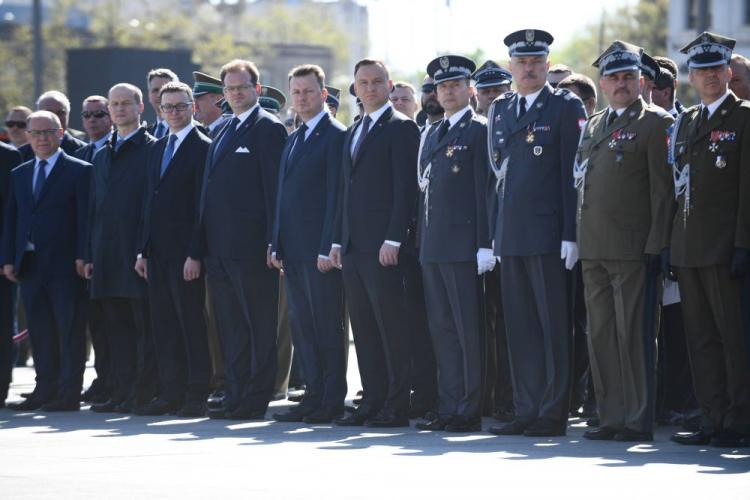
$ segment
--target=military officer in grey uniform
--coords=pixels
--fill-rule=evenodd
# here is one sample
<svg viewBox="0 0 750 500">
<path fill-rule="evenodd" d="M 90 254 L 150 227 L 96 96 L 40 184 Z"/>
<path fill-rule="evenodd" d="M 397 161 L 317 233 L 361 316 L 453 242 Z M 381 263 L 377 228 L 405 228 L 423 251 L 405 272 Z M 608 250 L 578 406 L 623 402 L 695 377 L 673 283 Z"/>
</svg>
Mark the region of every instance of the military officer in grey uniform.
<svg viewBox="0 0 750 500">
<path fill-rule="evenodd" d="M 702 412 L 701 430 L 690 434 L 675 434 L 671 439 L 682 444 L 736 447 L 750 431 L 750 373 L 748 369 L 747 348 L 742 329 L 741 280 L 750 266 L 750 103 L 737 98 L 727 87 L 732 75 L 729 63 L 736 40 L 705 32 L 680 50 L 688 56 L 689 80 L 701 98 L 701 104 L 690 108 L 677 119 L 672 137 L 670 155 L 673 162 L 677 208 L 672 225 L 671 242 L 671 262 L 678 280 L 695 394 Z"/>
<path fill-rule="evenodd" d="M 470 80 L 476 64 L 465 56 L 447 55 L 432 60 L 426 70 L 437 86 L 437 99 L 446 112 L 442 122 L 430 131 L 419 158 L 418 177 L 421 192 L 418 224 L 419 248 L 429 328 L 438 368 L 438 409 L 436 418 L 416 424 L 419 429 L 458 432 L 478 431 L 481 427 L 480 401 L 481 393 L 480 343 L 483 324 L 480 306 L 481 283 L 478 276 L 494 268 L 495 261 L 490 244 L 485 192 L 489 172 L 486 151 L 486 120 L 476 115 L 469 103 L 472 92 Z"/>
<path fill-rule="evenodd" d="M 503 261 L 501 282 L 513 382 L 515 419 L 503 426 L 490 428 L 490 432 L 502 435 L 554 436 L 566 434 L 571 374 L 571 311 L 566 269 L 572 269 L 577 260 L 576 229 L 576 193 L 573 182 L 573 163 L 582 128 L 586 120 L 582 101 L 567 89 L 556 90 L 547 84 L 549 46 L 554 38 L 547 32 L 530 29 L 515 32 L 504 38 L 511 57 L 510 69 L 518 91 L 504 94 L 495 101 L 488 115 L 489 160 L 496 178 L 497 213 L 490 222 L 494 240 L 494 254 Z"/>
<path fill-rule="evenodd" d="M 672 198 L 671 171 L 667 164 L 667 139 L 674 119 L 660 107 L 647 104 L 638 93 L 642 77 L 640 67 L 643 48 L 616 40 L 593 64 L 600 71 L 600 86 L 609 103 L 608 107 L 590 117 L 579 146 L 574 174 L 578 191 L 578 209 L 577 240 L 582 267 L 589 332 L 589 355 L 601 427 L 586 432 L 583 437 L 594 440 L 649 441 L 653 439 L 654 352 L 655 346 L 654 327 L 644 330 L 647 310 L 655 312 L 658 300 L 657 293 L 645 294 L 648 280 L 655 286 L 661 267 L 661 254 L 668 249 Z"/>
</svg>

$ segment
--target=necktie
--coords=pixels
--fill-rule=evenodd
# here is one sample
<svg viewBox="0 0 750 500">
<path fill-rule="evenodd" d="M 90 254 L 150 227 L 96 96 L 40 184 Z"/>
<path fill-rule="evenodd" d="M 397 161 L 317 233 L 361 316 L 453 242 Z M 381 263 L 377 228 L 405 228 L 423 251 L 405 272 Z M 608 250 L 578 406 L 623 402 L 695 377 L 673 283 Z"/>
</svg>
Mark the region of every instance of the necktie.
<svg viewBox="0 0 750 500">
<path fill-rule="evenodd" d="M 237 126 L 240 122 L 239 118 L 235 116 L 231 121 L 226 129 L 225 133 L 221 137 L 219 140 L 219 144 L 215 151 L 214 158 L 217 158 L 223 151 L 231 142 L 237 130 Z"/>
<path fill-rule="evenodd" d="M 519 101 L 519 107 L 518 118 L 520 119 L 526 112 L 526 97 L 522 96 Z"/>
<path fill-rule="evenodd" d="M 308 128 L 304 123 L 297 129 L 295 141 L 290 152 L 289 159 L 288 163 L 291 164 L 297 159 L 302 148 L 301 147 L 305 140 L 306 130 L 307 132 Z"/>
<path fill-rule="evenodd" d="M 701 112 L 698 125 L 699 128 L 706 124 L 709 118 L 709 114 L 707 106 L 703 106 Z"/>
<path fill-rule="evenodd" d="M 165 131 L 166 128 L 163 122 L 159 121 L 157 125 L 154 132 L 154 136 L 158 139 L 162 138 L 165 134 L 166 130 Z"/>
<path fill-rule="evenodd" d="M 174 153 L 174 148 L 177 137 L 174 133 L 169 136 L 168 142 L 163 154 L 161 164 L 160 173 L 160 177 L 163 177 Z"/>
<path fill-rule="evenodd" d="M 38 170 L 36 180 L 33 191 L 33 198 L 35 203 L 37 203 L 39 199 L 46 181 L 46 168 L 47 164 L 48 164 L 46 160 L 41 160 L 38 164 Z"/>
<path fill-rule="evenodd" d="M 449 130 L 450 126 L 450 122 L 446 119 L 445 118 L 439 129 L 438 130 L 438 136 L 437 138 L 438 142 L 442 141 L 442 140 L 445 136 Z"/>
<path fill-rule="evenodd" d="M 353 161 L 358 157 L 359 151 L 369 130 L 370 125 L 372 120 L 369 115 L 365 115 L 365 117 L 363 118 L 359 136 L 354 149 L 352 156 Z"/>
<path fill-rule="evenodd" d="M 617 113 L 614 111 L 610 111 L 607 117 L 606 125 L 608 129 L 617 117 Z"/>
</svg>

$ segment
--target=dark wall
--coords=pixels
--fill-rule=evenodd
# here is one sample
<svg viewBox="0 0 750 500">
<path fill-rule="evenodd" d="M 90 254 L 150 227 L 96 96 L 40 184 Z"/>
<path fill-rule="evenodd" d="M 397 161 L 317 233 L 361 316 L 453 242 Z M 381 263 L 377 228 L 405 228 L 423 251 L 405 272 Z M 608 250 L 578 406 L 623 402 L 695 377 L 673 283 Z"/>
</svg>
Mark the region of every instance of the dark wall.
<svg viewBox="0 0 750 500">
<path fill-rule="evenodd" d="M 173 70 L 181 80 L 192 86 L 193 81 L 192 72 L 200 68 L 191 62 L 191 51 L 179 49 L 171 50 L 155 50 L 132 48 L 100 48 L 96 49 L 72 49 L 67 51 L 67 91 L 71 104 L 70 127 L 82 130 L 80 112 L 83 99 L 94 94 L 106 96 L 110 87 L 117 83 L 125 82 L 137 85 L 144 93 L 144 113 L 141 118 L 151 123 L 155 118 L 153 110 L 148 103 L 146 83 L 146 75 L 151 69 L 163 67 Z"/>
</svg>

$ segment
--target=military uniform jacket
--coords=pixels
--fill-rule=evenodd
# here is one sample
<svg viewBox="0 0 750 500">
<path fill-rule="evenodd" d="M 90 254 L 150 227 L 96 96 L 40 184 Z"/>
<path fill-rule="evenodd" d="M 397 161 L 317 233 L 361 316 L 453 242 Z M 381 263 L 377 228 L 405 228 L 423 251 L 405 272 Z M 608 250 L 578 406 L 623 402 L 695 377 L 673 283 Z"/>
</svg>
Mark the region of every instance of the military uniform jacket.
<svg viewBox="0 0 750 500">
<path fill-rule="evenodd" d="M 449 130 L 441 140 L 437 140 L 440 123 L 433 126 L 425 142 L 420 159 L 420 172 L 430 165 L 428 192 L 420 192 L 419 216 L 418 221 L 419 249 L 420 261 L 426 263 L 441 263 L 475 261 L 478 248 L 490 248 L 485 191 L 488 179 L 486 120 L 469 109 Z"/>
<path fill-rule="evenodd" d="M 685 112 L 678 128 L 674 146 L 675 163 L 680 169 L 689 168 L 690 182 L 690 199 L 689 214 L 685 217 L 685 195 L 679 196 L 672 226 L 671 243 L 671 259 L 673 265 L 683 267 L 703 267 L 730 263 L 734 248 L 750 248 L 750 102 L 739 99 L 731 92 L 705 123 L 699 124 L 700 106 L 694 106 Z"/>
<path fill-rule="evenodd" d="M 576 194 L 573 177 L 573 165 L 581 130 L 585 122 L 585 113 L 581 100 L 566 89 L 554 90 L 546 84 L 531 106 L 519 120 L 517 116 L 518 93 L 512 91 L 495 99 L 488 115 L 488 125 L 491 160 L 498 168 L 506 158 L 509 162 L 503 187 L 490 190 L 491 196 L 498 196 L 497 203 L 488 203 L 498 213 L 490 215 L 490 226 L 493 233 L 495 254 L 503 256 L 526 256 L 556 253 L 560 251 L 561 241 L 576 241 Z"/>
<path fill-rule="evenodd" d="M 586 173 L 578 194 L 578 238 L 580 259 L 615 260 L 642 260 L 644 253 L 658 255 L 662 249 L 668 247 L 673 198 L 672 172 L 667 160 L 667 139 L 673 119 L 667 112 L 655 106 L 648 105 L 640 97 L 607 127 L 608 108 L 592 116 L 587 125 L 578 150 L 578 163 L 586 165 Z"/>
</svg>

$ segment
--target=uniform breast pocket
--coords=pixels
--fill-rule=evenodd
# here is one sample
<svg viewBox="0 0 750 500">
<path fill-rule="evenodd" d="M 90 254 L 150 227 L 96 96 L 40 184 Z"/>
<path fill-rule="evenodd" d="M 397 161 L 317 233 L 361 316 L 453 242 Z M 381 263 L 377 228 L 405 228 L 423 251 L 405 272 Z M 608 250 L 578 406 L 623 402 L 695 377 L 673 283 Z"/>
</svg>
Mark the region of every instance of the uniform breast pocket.
<svg viewBox="0 0 750 500">
<path fill-rule="evenodd" d="M 547 133 L 543 134 L 536 134 L 532 141 L 529 141 L 530 136 L 527 136 L 526 141 L 529 145 L 530 151 L 532 156 L 539 159 L 545 159 L 554 156 L 556 148 L 552 137 Z"/>
</svg>

